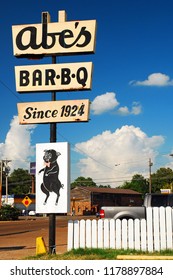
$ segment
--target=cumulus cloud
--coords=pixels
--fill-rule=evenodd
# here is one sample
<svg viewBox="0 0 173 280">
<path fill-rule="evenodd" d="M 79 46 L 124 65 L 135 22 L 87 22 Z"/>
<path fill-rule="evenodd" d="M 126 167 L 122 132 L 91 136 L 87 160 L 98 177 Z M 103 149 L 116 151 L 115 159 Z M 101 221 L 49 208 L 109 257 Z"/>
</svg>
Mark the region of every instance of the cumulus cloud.
<svg viewBox="0 0 173 280">
<path fill-rule="evenodd" d="M 30 158 L 34 155 L 34 148 L 31 144 L 31 135 L 35 127 L 34 125 L 27 125 L 25 126 L 19 125 L 18 117 L 14 116 L 10 124 L 10 128 L 6 136 L 5 142 L 0 144 L 0 158 L 3 159 L 11 160 L 11 161 L 9 165 L 11 169 L 11 171 L 18 168 L 28 169 L 29 167 Z"/>
<path fill-rule="evenodd" d="M 122 107 L 120 107 L 117 111 L 118 114 L 121 115 L 125 116 L 130 115 L 138 115 L 142 112 L 142 108 L 140 104 L 137 102 L 133 102 L 131 110 L 126 106 Z"/>
<path fill-rule="evenodd" d="M 150 74 L 146 80 L 142 81 L 135 81 L 135 80 L 130 82 L 131 85 L 144 86 L 173 86 L 173 80 L 171 80 L 169 76 L 162 73 L 152 73 L 154 74 Z"/>
<path fill-rule="evenodd" d="M 112 92 L 107 92 L 107 93 L 100 95 L 99 95 L 92 101 L 91 106 L 91 111 L 93 114 L 94 115 L 100 115 L 106 112 L 114 110 L 114 113 L 125 116 L 130 115 L 137 115 L 141 113 L 142 108 L 139 102 L 133 102 L 132 107 L 130 110 L 127 106 L 122 106 L 118 108 L 118 107 L 120 104 L 117 99 L 116 96 L 116 94 Z"/>
<path fill-rule="evenodd" d="M 107 93 L 100 95 L 95 98 L 91 104 L 91 109 L 93 114 L 95 115 L 99 115 L 113 109 L 119 105 L 119 103 L 116 98 L 116 94 L 112 92 L 107 92 Z"/>
<path fill-rule="evenodd" d="M 164 136 L 152 136 L 150 137 L 145 133 L 138 127 L 125 125 L 119 129 L 117 129 L 113 132 L 109 131 L 105 131 L 101 134 L 95 136 L 85 142 L 75 144 L 75 150 L 80 153 L 84 152 L 85 158 L 80 159 L 79 166 L 81 176 L 87 177 L 91 177 L 98 184 L 109 184 L 113 187 L 120 185 L 125 181 L 131 179 L 133 175 L 138 173 L 144 175 L 148 174 L 148 159 L 152 158 L 153 163 L 157 153 L 157 148 L 164 143 Z"/>
</svg>

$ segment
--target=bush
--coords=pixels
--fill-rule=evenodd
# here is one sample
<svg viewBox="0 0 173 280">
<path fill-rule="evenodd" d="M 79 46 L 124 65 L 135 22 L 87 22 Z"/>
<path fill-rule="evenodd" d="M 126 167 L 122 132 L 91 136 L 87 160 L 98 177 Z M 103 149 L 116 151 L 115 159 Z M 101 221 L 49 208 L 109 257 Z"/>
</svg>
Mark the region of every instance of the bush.
<svg viewBox="0 0 173 280">
<path fill-rule="evenodd" d="M 18 219 L 20 215 L 20 210 L 15 207 L 9 206 L 11 205 L 3 205 L 0 210 L 0 219 L 1 221 L 14 220 L 18 220 Z"/>
</svg>

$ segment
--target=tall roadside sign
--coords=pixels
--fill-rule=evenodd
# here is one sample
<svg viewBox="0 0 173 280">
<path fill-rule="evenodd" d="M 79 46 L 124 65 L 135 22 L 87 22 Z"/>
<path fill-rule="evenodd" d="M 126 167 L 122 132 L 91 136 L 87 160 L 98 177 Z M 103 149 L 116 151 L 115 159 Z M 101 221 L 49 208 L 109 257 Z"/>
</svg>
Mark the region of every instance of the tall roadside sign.
<svg viewBox="0 0 173 280">
<path fill-rule="evenodd" d="M 22 66 L 16 66 L 15 69 L 16 91 L 20 93 L 35 92 L 44 92 L 52 90 L 59 91 L 64 91 L 71 90 L 69 91 L 84 90 L 90 90 L 91 88 L 92 67 L 92 62 L 87 62 L 83 63 L 58 64 L 46 65 Z"/>
<path fill-rule="evenodd" d="M 44 11 L 42 14 L 42 23 L 40 24 L 16 25 L 12 26 L 13 44 L 13 52 L 14 56 L 19 57 L 44 56 L 64 55 L 87 54 L 94 53 L 95 51 L 96 22 L 96 20 L 78 21 L 68 21 L 50 23 L 50 14 Z"/>
<path fill-rule="evenodd" d="M 49 253 L 55 253 L 56 249 L 55 240 L 55 213 L 62 213 L 63 209 L 60 205 L 67 205 L 66 212 L 70 212 L 70 192 L 65 190 L 70 189 L 69 170 L 69 159 L 67 162 L 67 167 L 63 168 L 61 161 L 65 158 L 69 158 L 68 151 L 68 143 L 64 144 L 66 148 L 51 143 L 56 141 L 56 123 L 66 122 L 87 122 L 89 119 L 89 107 L 90 103 L 88 99 L 72 100 L 56 100 L 56 92 L 76 91 L 91 90 L 92 84 L 92 76 L 93 66 L 92 62 L 85 62 L 56 64 L 56 56 L 88 54 L 95 53 L 96 20 L 77 21 L 66 21 L 66 15 L 65 11 L 59 11 L 58 17 L 60 21 L 51 23 L 49 12 L 42 12 L 42 22 L 38 24 L 12 25 L 13 51 L 14 56 L 18 58 L 37 58 L 52 57 L 52 64 L 31 65 L 33 66 L 24 65 L 15 67 L 15 73 L 16 91 L 22 94 L 26 93 L 51 92 L 51 102 L 41 102 L 21 103 L 17 103 L 19 119 L 19 123 L 23 125 L 29 124 L 50 123 L 50 144 L 46 143 L 41 146 L 43 156 L 44 166 L 35 172 L 40 174 L 36 176 L 36 193 L 44 197 L 46 195 L 45 199 L 36 199 L 40 205 L 36 204 L 36 209 L 40 209 L 41 213 L 49 213 Z M 39 165 L 40 157 L 37 161 L 37 155 L 41 153 L 36 151 L 36 170 L 41 167 Z M 56 203 L 53 199 L 52 195 L 56 195 Z M 37 143 L 37 150 L 41 147 Z"/>
</svg>

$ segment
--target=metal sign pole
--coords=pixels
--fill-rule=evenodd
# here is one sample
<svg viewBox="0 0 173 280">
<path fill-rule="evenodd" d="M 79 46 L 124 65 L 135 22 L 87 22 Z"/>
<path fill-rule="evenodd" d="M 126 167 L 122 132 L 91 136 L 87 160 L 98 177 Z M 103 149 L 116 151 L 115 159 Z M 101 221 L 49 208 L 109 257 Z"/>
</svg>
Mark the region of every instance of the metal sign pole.
<svg viewBox="0 0 173 280">
<path fill-rule="evenodd" d="M 49 216 L 49 253 L 51 254 L 55 254 L 56 252 L 56 215 L 53 213 L 52 212 Z M 50 142 L 56 142 L 56 123 L 51 123 L 50 126 Z M 56 93 L 54 90 L 52 93 L 52 101 L 56 101 Z M 52 58 L 52 64 L 56 64 L 56 58 L 54 55 Z"/>
<path fill-rule="evenodd" d="M 51 213 L 49 216 L 49 253 L 51 254 L 55 254 L 56 252 L 56 217 L 55 213 Z M 56 136 L 56 123 L 51 123 L 50 126 L 50 143 L 55 142 L 57 141 Z M 59 22 L 64 22 L 66 19 L 66 15 L 64 11 L 59 11 Z M 52 91 L 52 101 L 56 101 L 56 91 Z M 52 64 L 56 64 L 56 56 L 52 56 Z M 47 17 L 45 20 L 49 20 Z M 43 17 L 43 21 L 44 23 L 44 19 Z"/>
</svg>

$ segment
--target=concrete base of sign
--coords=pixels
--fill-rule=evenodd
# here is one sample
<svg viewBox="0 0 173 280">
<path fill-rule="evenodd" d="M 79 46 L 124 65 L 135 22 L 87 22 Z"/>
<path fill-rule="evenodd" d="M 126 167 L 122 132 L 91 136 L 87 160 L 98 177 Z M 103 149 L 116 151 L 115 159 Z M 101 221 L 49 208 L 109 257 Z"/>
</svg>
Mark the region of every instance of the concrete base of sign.
<svg viewBox="0 0 173 280">
<path fill-rule="evenodd" d="M 37 237 L 36 240 L 36 255 L 43 254 L 47 252 L 47 251 L 43 237 Z"/>
</svg>

